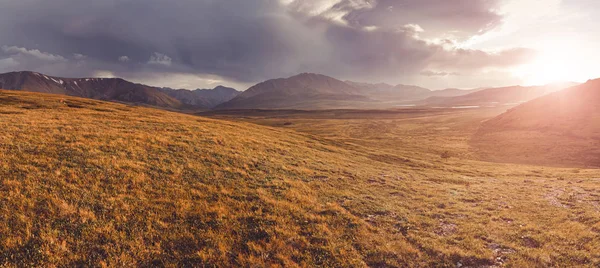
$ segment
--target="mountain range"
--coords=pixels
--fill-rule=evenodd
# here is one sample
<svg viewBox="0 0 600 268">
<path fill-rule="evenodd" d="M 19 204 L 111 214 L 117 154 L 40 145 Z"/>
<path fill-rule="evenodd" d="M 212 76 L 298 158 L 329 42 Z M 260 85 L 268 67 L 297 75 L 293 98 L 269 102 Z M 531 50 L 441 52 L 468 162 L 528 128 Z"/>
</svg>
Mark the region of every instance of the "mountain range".
<svg viewBox="0 0 600 268">
<path fill-rule="evenodd" d="M 435 91 L 416 86 L 402 85 L 392 85 L 381 83 L 376 84 L 342 81 L 324 75 L 311 73 L 304 73 L 292 77 L 269 80 L 258 84 L 245 91 L 230 101 L 217 106 L 215 109 L 221 110 L 234 109 L 343 109 L 372 108 L 392 108 L 433 96 L 458 96 L 475 92 L 470 90 L 451 89 Z"/>
<path fill-rule="evenodd" d="M 450 89 L 438 90 L 432 90 L 417 86 L 399 84 L 394 86 L 384 83 L 379 83 L 375 84 L 346 81 L 348 84 L 361 89 L 362 93 L 375 100 L 386 102 L 395 101 L 416 101 L 431 97 L 452 97 L 466 95 L 478 91 L 477 89 L 473 90 Z"/>
<path fill-rule="evenodd" d="M 233 99 L 215 107 L 220 110 L 235 109 L 295 109 L 346 108 L 359 103 L 376 105 L 375 101 L 370 99 L 361 93 L 361 89 L 352 86 L 339 80 L 324 75 L 305 73 L 288 78 L 273 79 L 263 82 L 251 87 Z"/>
<path fill-rule="evenodd" d="M 287 78 L 272 79 L 257 84 L 242 92 L 227 87 L 219 86 L 212 89 L 200 89 L 194 90 L 162 88 L 133 83 L 119 78 L 63 78 L 50 76 L 34 72 L 13 72 L 0 75 L 0 88 L 12 90 L 21 90 L 68 95 L 96 99 L 140 104 L 178 110 L 207 110 L 274 109 L 301 109 L 305 110 L 324 109 L 385 109 L 409 106 L 422 106 L 448 108 L 459 106 L 481 107 L 498 106 L 513 106 L 570 86 L 575 84 L 555 84 L 546 86 L 528 87 L 515 86 L 511 87 L 467 90 L 454 89 L 432 90 L 412 85 L 391 85 L 383 83 L 363 83 L 339 80 L 325 75 L 310 73 L 304 73 Z"/>
<path fill-rule="evenodd" d="M 222 86 L 218 86 L 212 89 L 199 89 L 193 90 L 181 89 L 161 88 L 160 90 L 164 93 L 178 100 L 183 104 L 192 107 L 212 108 L 220 104 L 228 101 L 234 98 L 241 93 L 235 89 L 227 87 Z"/>
<path fill-rule="evenodd" d="M 239 92 L 234 89 L 224 87 L 220 87 L 210 90 L 176 90 L 149 86 L 130 82 L 120 78 L 69 78 L 55 77 L 33 72 L 23 71 L 0 74 L 0 89 L 19 90 L 58 94 L 104 100 L 141 104 L 172 109 L 209 109 L 236 96 Z"/>
</svg>

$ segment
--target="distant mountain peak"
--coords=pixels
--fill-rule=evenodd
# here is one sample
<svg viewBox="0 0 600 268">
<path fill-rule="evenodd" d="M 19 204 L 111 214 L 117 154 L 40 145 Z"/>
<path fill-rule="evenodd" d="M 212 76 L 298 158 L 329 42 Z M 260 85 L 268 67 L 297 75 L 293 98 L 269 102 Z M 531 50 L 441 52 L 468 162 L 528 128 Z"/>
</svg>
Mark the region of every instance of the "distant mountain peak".
<svg viewBox="0 0 600 268">
<path fill-rule="evenodd" d="M 233 88 L 220 85 L 219 85 L 215 87 L 211 90 L 218 91 L 225 91 L 232 92 L 236 91 L 234 92 L 240 92 L 237 89 Z"/>
<path fill-rule="evenodd" d="M 331 78 L 331 77 L 321 74 L 307 72 L 303 72 L 305 73 L 302 73 L 289 77 L 289 79 L 297 78 L 310 77 L 316 77 L 327 78 Z"/>
<path fill-rule="evenodd" d="M 232 99 L 241 93 L 233 88 L 225 87 L 220 85 L 212 89 L 196 89 L 194 90 L 180 89 L 162 88 L 161 90 L 168 95 L 180 101 L 185 105 L 201 107 L 206 108 L 212 108 L 224 102 L 228 101 Z"/>
<path fill-rule="evenodd" d="M 357 88 L 344 82 L 325 75 L 313 73 L 302 73 L 286 78 L 281 78 L 268 80 L 257 84 L 251 87 L 232 100 L 217 107 L 219 109 L 245 109 L 264 108 L 268 109 L 291 108 L 297 108 L 308 109 L 317 107 L 321 105 L 320 103 L 332 103 L 332 107 L 338 107 L 336 103 L 352 100 L 357 100 L 370 101 L 367 97 L 360 95 L 360 90 Z"/>
</svg>

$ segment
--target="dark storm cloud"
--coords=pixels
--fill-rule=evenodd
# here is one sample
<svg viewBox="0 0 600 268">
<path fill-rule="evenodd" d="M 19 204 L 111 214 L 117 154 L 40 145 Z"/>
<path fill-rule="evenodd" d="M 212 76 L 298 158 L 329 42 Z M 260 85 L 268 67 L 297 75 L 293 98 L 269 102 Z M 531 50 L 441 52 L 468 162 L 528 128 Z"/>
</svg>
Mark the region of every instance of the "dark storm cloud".
<svg viewBox="0 0 600 268">
<path fill-rule="evenodd" d="M 293 55 L 292 47 L 285 35 L 287 30 L 293 33 L 294 29 L 278 29 L 290 24 L 278 22 L 276 5 L 247 1 L 193 1 L 129 0 L 77 1 L 73 0 L 37 1 L 27 1 L 8 3 L 8 8 L 0 10 L 0 17 L 4 17 L 0 40 L 11 44 L 29 48 L 37 48 L 57 54 L 79 53 L 107 63 L 114 63 L 119 57 L 126 56 L 131 59 L 129 69 L 148 68 L 158 68 L 163 66 L 143 66 L 135 63 L 147 63 L 157 53 L 170 57 L 178 64 L 172 68 L 181 71 L 217 73 L 242 79 L 251 79 L 257 74 L 267 70 L 259 70 L 271 62 L 283 61 L 285 55 Z M 252 62 L 254 68 L 248 68 Z"/>
<path fill-rule="evenodd" d="M 424 28 L 426 33 L 457 33 L 471 35 L 494 26 L 500 21 L 500 16 L 491 11 L 498 1 L 484 0 L 382 0 L 378 1 L 350 0 L 277 1 L 273 0 L 99 0 L 0 0 L 0 45 L 8 48 L 0 52 L 0 71 L 20 68 L 66 76 L 79 76 L 92 75 L 99 71 L 109 71 L 118 76 L 142 76 L 146 73 L 207 74 L 220 76 L 227 80 L 248 83 L 307 71 L 319 72 L 344 78 L 391 80 L 418 74 L 426 68 L 431 67 L 452 71 L 463 68 L 471 69 L 509 65 L 525 58 L 528 51 L 491 53 L 479 51 L 448 49 L 443 42 L 433 43 L 419 37 Z M 40 55 L 51 55 L 65 60 L 51 61 L 42 59 Z"/>
</svg>

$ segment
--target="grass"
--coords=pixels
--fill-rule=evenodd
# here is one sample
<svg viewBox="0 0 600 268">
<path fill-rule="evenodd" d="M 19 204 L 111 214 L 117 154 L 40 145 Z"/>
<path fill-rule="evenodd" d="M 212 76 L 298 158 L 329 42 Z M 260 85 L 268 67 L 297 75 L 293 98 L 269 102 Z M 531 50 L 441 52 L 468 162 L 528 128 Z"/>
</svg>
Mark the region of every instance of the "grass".
<svg viewBox="0 0 600 268">
<path fill-rule="evenodd" d="M 221 120 L 127 105 L 53 95 L 7 91 L 0 92 L 0 266 L 243 266 L 416 267 L 493 266 L 531 267 L 600 265 L 600 172 L 596 170 L 558 168 L 480 162 L 467 143 L 481 121 L 497 111 L 478 113 L 468 111 L 386 115 L 380 118 L 376 112 L 360 115 L 350 112 L 342 120 L 329 116 L 309 116 L 293 113 L 277 116 L 227 115 Z M 451 153 L 449 158 L 440 157 L 445 151 Z"/>
</svg>

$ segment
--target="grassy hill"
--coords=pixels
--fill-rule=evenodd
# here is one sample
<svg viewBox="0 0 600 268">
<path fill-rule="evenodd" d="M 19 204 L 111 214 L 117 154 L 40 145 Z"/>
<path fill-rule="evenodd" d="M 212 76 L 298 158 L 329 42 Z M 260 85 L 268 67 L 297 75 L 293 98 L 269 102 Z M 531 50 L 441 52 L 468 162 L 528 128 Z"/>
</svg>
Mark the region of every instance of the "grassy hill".
<svg viewBox="0 0 600 268">
<path fill-rule="evenodd" d="M 63 96 L 0 90 L 0 247 L 0 266 L 239 266 L 432 267 L 512 265 L 517 267 L 586 266 L 600 265 L 599 171 L 594 170 L 544 168 L 479 162 L 468 152 L 467 140 L 482 119 L 481 113 L 414 116 L 403 114 L 396 118 L 379 119 L 376 113 L 361 119 L 351 117 L 341 120 L 294 117 L 259 119 L 253 123 L 212 119 L 141 107 Z M 451 155 L 439 154 L 450 149 Z"/>
<path fill-rule="evenodd" d="M 594 167 L 600 167 L 600 80 L 591 80 L 584 84 L 557 92 L 534 100 L 514 108 L 484 123 L 473 140 L 474 146 L 480 149 L 482 155 L 489 160 L 502 161 L 565 166 L 574 165 Z"/>
</svg>

